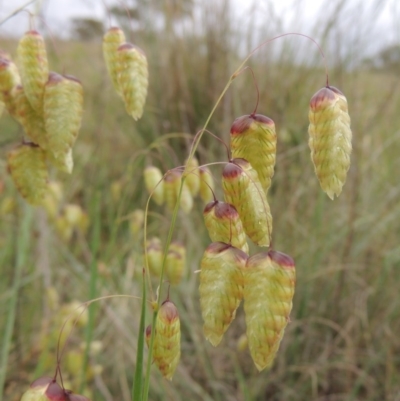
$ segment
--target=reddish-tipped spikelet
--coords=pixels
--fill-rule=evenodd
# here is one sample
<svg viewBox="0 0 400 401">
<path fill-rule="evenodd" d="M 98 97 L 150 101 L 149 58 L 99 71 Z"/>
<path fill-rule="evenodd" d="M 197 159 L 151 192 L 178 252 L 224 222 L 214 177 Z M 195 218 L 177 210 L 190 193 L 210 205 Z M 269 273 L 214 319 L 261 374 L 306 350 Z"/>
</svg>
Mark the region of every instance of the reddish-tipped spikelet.
<svg viewBox="0 0 400 401">
<path fill-rule="evenodd" d="M 218 201 L 217 200 L 209 203 L 205 206 L 203 213 L 205 224 L 212 242 L 223 242 L 228 243 L 237 248 L 247 253 L 249 252 L 249 248 L 247 242 L 243 226 L 238 213 L 234 206 L 227 203 Z"/>
<path fill-rule="evenodd" d="M 164 186 L 163 175 L 161 171 L 157 167 L 153 166 L 149 166 L 144 169 L 144 180 L 147 191 L 152 194 L 152 198 L 158 205 L 162 205 L 164 201 Z"/>
<path fill-rule="evenodd" d="M 214 184 L 214 180 L 212 175 L 208 167 L 204 166 L 199 168 L 200 180 L 200 190 L 199 188 L 201 198 L 204 202 L 208 202 L 213 198 Z"/>
<path fill-rule="evenodd" d="M 48 150 L 52 151 L 55 158 L 63 160 L 76 140 L 81 123 L 83 108 L 83 92 L 81 83 L 76 78 L 69 76 L 63 76 L 56 73 L 52 72 L 45 86 L 43 107 L 44 113 L 44 117 L 48 146 Z"/>
<path fill-rule="evenodd" d="M 103 38 L 103 55 L 108 72 L 113 84 L 114 88 L 119 95 L 122 95 L 118 80 L 118 73 L 117 48 L 125 42 L 125 37 L 124 33 L 120 28 L 116 27 L 111 27 L 105 34 Z"/>
<path fill-rule="evenodd" d="M 247 254 L 240 250 L 222 242 L 214 242 L 208 246 L 204 253 L 201 263 L 200 280 L 200 303 L 204 324 L 203 328 L 205 336 L 213 346 L 217 346 L 220 342 L 225 332 L 234 318 L 238 307 L 243 297 L 243 269 L 248 258 Z"/>
<path fill-rule="evenodd" d="M 147 326 L 145 330 L 145 340 L 148 347 L 150 346 L 151 330 L 152 330 L 151 328 L 151 324 Z"/>
<path fill-rule="evenodd" d="M 258 114 L 252 114 L 250 115 L 245 115 L 236 119 L 231 127 L 230 134 L 230 141 L 232 158 L 242 158 L 247 160 L 257 172 L 260 181 L 264 190 L 267 192 L 271 184 L 271 180 L 274 174 L 274 168 L 276 156 L 276 146 L 277 140 L 274 121 L 268 117 Z"/>
<path fill-rule="evenodd" d="M 350 156 L 352 149 L 352 133 L 350 127 L 350 117 L 348 113 L 348 107 L 346 98 L 336 87 L 328 86 L 318 91 L 311 99 L 309 113 L 309 146 L 311 150 L 311 157 L 314 164 L 316 174 L 319 180 L 322 189 L 332 200 L 335 196 L 339 196 L 346 179 L 347 173 L 350 166 Z"/>
<path fill-rule="evenodd" d="M 44 87 L 47 81 L 49 73 L 47 56 L 44 39 L 37 31 L 32 30 L 27 32 L 26 32 L 19 42 L 17 49 L 18 58 L 23 86 L 27 97 L 33 109 L 40 115 L 42 115 L 43 107 L 43 101 Z"/>
<path fill-rule="evenodd" d="M 53 152 L 49 151 L 46 151 L 46 159 L 55 167 L 59 170 L 66 173 L 71 174 L 73 170 L 74 163 L 73 158 L 72 148 L 70 148 L 66 154 L 61 156 L 61 153 L 59 159 L 54 156 Z"/>
<path fill-rule="evenodd" d="M 181 281 L 183 277 L 185 271 L 186 261 L 186 250 L 182 243 L 175 241 L 170 244 L 168 253 L 166 259 L 165 272 L 167 277 L 169 281 L 172 285 L 178 285 Z"/>
<path fill-rule="evenodd" d="M 118 61 L 118 80 L 120 89 L 124 100 L 126 111 L 137 121 L 142 115 L 147 94 L 148 80 L 148 68 L 146 56 L 140 48 L 129 43 L 124 43 L 118 47 L 117 53 Z"/>
<path fill-rule="evenodd" d="M 257 173 L 252 167 L 250 163 L 244 159 L 233 159 L 233 161 L 227 164 L 223 171 L 223 188 L 226 202 L 235 206 L 242 221 L 245 232 L 254 243 L 260 246 L 269 246 L 272 230 L 272 218 L 267 200 L 266 195 L 259 181 Z"/>
<path fill-rule="evenodd" d="M 162 268 L 163 258 L 163 252 L 161 240 L 156 237 L 152 237 L 147 243 L 147 260 L 149 269 L 152 274 L 156 277 L 160 277 Z"/>
<path fill-rule="evenodd" d="M 33 144 L 22 144 L 8 153 L 8 169 L 18 190 L 24 199 L 29 203 L 34 205 L 39 204 L 43 200 L 47 190 L 48 173 L 45 161 L 45 153 L 41 148 Z"/>
<path fill-rule="evenodd" d="M 31 384 L 29 389 L 22 395 L 21 401 L 82 401 L 75 399 L 70 399 L 69 392 L 61 388 L 61 386 L 50 377 L 43 377 L 36 380 Z"/>
<path fill-rule="evenodd" d="M 157 315 L 155 327 L 155 334 L 153 352 L 153 360 L 165 378 L 171 380 L 179 362 L 180 356 L 180 321 L 178 311 L 174 304 L 170 301 L 165 301 L 160 308 Z"/>
<path fill-rule="evenodd" d="M 3 101 L 8 112 L 14 117 L 15 115 L 16 104 L 15 103 L 15 89 L 21 82 L 17 66 L 10 60 L 0 56 L 0 97 L 2 101 Z"/>
<path fill-rule="evenodd" d="M 185 162 L 186 166 L 186 170 L 188 174 L 185 181 L 187 184 L 191 194 L 194 198 L 199 193 L 200 187 L 200 180 L 199 169 L 198 171 L 199 164 L 197 158 L 193 156 L 190 160 L 191 161 L 186 160 Z"/>
<path fill-rule="evenodd" d="M 248 259 L 244 273 L 244 308 L 246 317 L 247 335 L 251 355 L 258 371 L 271 366 L 277 351 L 290 315 L 295 286 L 295 268 L 293 259 L 287 255 L 274 251 L 257 253 Z"/>
</svg>

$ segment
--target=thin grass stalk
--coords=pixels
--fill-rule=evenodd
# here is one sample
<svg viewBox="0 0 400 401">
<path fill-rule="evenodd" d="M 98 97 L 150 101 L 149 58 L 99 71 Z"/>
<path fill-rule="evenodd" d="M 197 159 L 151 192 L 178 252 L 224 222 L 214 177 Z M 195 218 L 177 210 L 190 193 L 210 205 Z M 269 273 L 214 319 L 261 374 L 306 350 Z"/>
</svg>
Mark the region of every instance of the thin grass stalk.
<svg viewBox="0 0 400 401">
<path fill-rule="evenodd" d="M 33 209 L 29 206 L 23 203 L 22 220 L 19 226 L 16 238 L 16 255 L 15 268 L 12 289 L 12 293 L 10 297 L 6 326 L 4 332 L 0 365 L 0 401 L 3 401 L 3 394 L 11 343 L 15 321 L 18 295 L 21 285 L 21 278 L 24 265 L 25 267 L 29 248 L 29 238 L 33 215 Z"/>
</svg>

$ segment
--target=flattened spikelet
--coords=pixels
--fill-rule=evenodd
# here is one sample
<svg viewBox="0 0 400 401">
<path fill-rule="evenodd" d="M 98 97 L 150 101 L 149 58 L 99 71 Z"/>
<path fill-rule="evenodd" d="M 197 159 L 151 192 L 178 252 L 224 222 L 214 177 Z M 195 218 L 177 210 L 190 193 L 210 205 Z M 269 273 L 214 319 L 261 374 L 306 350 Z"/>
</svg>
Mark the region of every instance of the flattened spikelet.
<svg viewBox="0 0 400 401">
<path fill-rule="evenodd" d="M 204 202 L 208 202 L 213 198 L 213 194 L 212 192 L 214 189 L 214 180 L 212 175 L 208 167 L 204 166 L 206 167 L 201 167 L 199 168 L 200 178 L 200 190 L 199 188 L 201 198 Z"/>
<path fill-rule="evenodd" d="M 262 115 L 256 114 L 245 115 L 236 119 L 233 124 L 230 131 L 230 141 L 232 158 L 242 158 L 247 160 L 257 172 L 260 181 L 266 193 L 271 185 L 271 180 L 274 174 L 274 168 L 276 156 L 276 146 L 277 138 L 275 130 L 275 125 L 272 119 Z"/>
<path fill-rule="evenodd" d="M 1 99 L 4 103 L 7 110 L 14 118 L 15 116 L 15 110 L 16 106 L 15 101 L 15 94 L 14 96 L 15 89 L 21 82 L 17 66 L 9 59 L 0 56 L 0 89 Z"/>
<path fill-rule="evenodd" d="M 40 401 L 47 400 L 47 397 L 45 395 L 47 389 L 52 381 L 52 378 L 48 377 L 43 377 L 41 378 L 36 380 L 31 384 L 29 388 L 22 396 L 20 401 Z"/>
<path fill-rule="evenodd" d="M 139 48 L 129 43 L 124 43 L 117 49 L 118 57 L 118 77 L 119 87 L 122 93 L 126 110 L 136 121 L 142 116 L 147 94 L 148 82 L 148 70 L 147 59 L 143 51 Z"/>
<path fill-rule="evenodd" d="M 171 211 L 173 211 L 177 201 L 177 192 L 179 188 L 181 177 L 181 172 L 174 170 L 170 170 L 166 175 L 164 181 L 164 197 L 167 207 Z"/>
<path fill-rule="evenodd" d="M 258 370 L 262 370 L 272 365 L 291 312 L 295 285 L 295 268 L 293 259 L 282 253 L 274 251 L 257 253 L 248 259 L 244 273 L 244 305 L 248 342 L 252 358 Z"/>
<path fill-rule="evenodd" d="M 152 274 L 156 277 L 160 277 L 161 273 L 163 258 L 163 252 L 161 240 L 156 237 L 154 237 L 147 241 L 147 260 L 149 269 Z"/>
<path fill-rule="evenodd" d="M 238 213 L 235 207 L 227 203 L 218 201 L 212 201 L 205 206 L 203 213 L 204 221 L 210 237 L 213 242 L 223 242 L 228 243 L 248 254 L 249 250 L 243 226 Z"/>
<path fill-rule="evenodd" d="M 48 145 L 48 149 L 52 152 L 55 158 L 63 160 L 76 140 L 81 123 L 83 108 L 83 92 L 81 83 L 73 77 L 69 76 L 62 76 L 53 72 L 50 75 L 45 87 L 44 100 L 44 118 Z"/>
<path fill-rule="evenodd" d="M 42 115 L 43 105 L 43 99 L 44 87 L 47 81 L 49 72 L 47 56 L 44 39 L 37 31 L 32 30 L 25 33 L 23 37 L 20 40 L 17 49 L 18 58 L 23 86 L 27 97 L 33 109 L 40 115 Z"/>
<path fill-rule="evenodd" d="M 178 285 L 181 281 L 183 277 L 185 271 L 186 261 L 186 250 L 182 243 L 175 241 L 170 244 L 170 247 L 166 259 L 165 272 L 167 277 L 169 281 L 172 285 Z"/>
<path fill-rule="evenodd" d="M 185 162 L 186 167 L 186 171 L 189 173 L 188 174 L 186 178 L 186 182 L 190 191 L 191 194 L 194 198 L 199 193 L 200 187 L 200 180 L 199 171 L 198 169 L 199 165 L 198 161 L 196 157 L 191 157 L 189 164 L 187 159 Z"/>
<path fill-rule="evenodd" d="M 32 144 L 23 144 L 8 153 L 8 169 L 18 190 L 24 199 L 29 203 L 35 205 L 39 204 L 43 200 L 47 190 L 48 173 L 45 161 L 45 154 L 43 150 L 37 146 Z"/>
<path fill-rule="evenodd" d="M 106 65 L 108 72 L 113 84 L 114 88 L 119 95 L 122 95 L 118 80 L 118 73 L 117 48 L 125 42 L 125 37 L 124 33 L 120 28 L 116 27 L 111 27 L 105 34 L 103 38 L 103 54 Z"/>
<path fill-rule="evenodd" d="M 225 332 L 234 318 L 238 307 L 243 296 L 243 275 L 242 270 L 245 266 L 248 257 L 247 254 L 240 250 L 222 242 L 215 242 L 208 246 L 204 253 L 201 263 L 200 280 L 200 303 L 204 324 L 203 328 L 205 336 L 213 346 L 217 346 L 220 342 Z"/>
<path fill-rule="evenodd" d="M 256 245 L 263 246 L 269 246 L 272 229 L 272 218 L 267 200 L 266 195 L 259 182 L 257 173 L 245 159 L 233 159 L 233 161 L 227 164 L 223 171 L 223 189 L 226 202 L 232 204 L 238 212 L 244 227 L 245 232 Z"/>
<path fill-rule="evenodd" d="M 311 157 L 314 164 L 316 174 L 319 180 L 322 189 L 332 200 L 335 196 L 339 196 L 346 179 L 347 173 L 350 166 L 350 156 L 352 149 L 352 133 L 350 127 L 350 120 L 346 98 L 336 87 L 328 86 L 318 91 L 311 99 L 309 113 L 309 146 L 311 150 Z"/>
<path fill-rule="evenodd" d="M 157 167 L 153 166 L 147 166 L 144 171 L 144 180 L 147 191 L 151 194 L 152 192 L 152 198 L 158 205 L 162 205 L 164 201 L 164 181 L 162 180 L 163 176 L 162 172 Z"/>
</svg>

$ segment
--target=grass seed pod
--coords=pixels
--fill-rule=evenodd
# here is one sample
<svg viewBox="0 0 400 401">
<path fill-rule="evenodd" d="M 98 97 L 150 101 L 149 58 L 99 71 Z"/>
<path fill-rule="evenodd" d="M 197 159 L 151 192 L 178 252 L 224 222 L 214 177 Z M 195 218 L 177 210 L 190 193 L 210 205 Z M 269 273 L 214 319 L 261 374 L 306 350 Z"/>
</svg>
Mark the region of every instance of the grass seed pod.
<svg viewBox="0 0 400 401">
<path fill-rule="evenodd" d="M 149 166 L 144 169 L 144 180 L 147 191 L 152 194 L 152 198 L 158 205 L 162 205 L 164 201 L 164 186 L 163 175 L 161 171 L 157 167 L 153 166 Z"/>
<path fill-rule="evenodd" d="M 186 176 L 186 182 L 189 188 L 191 194 L 194 198 L 199 193 L 200 187 L 200 180 L 199 171 L 198 169 L 199 165 L 198 161 L 196 157 L 191 157 L 189 164 L 187 159 L 185 162 L 186 167 L 186 171 L 188 172 L 187 178 Z"/>
<path fill-rule="evenodd" d="M 252 167 L 256 170 L 263 189 L 267 192 L 271 184 L 271 180 L 274 174 L 274 169 L 276 157 L 276 150 L 277 138 L 275 130 L 275 124 L 271 118 L 258 114 L 252 114 L 250 115 L 245 115 L 236 119 L 231 127 L 230 134 L 230 142 L 232 158 L 242 158 L 248 160 Z"/>
<path fill-rule="evenodd" d="M 17 66 L 10 60 L 0 56 L 0 89 L 1 99 L 4 103 L 7 110 L 11 116 L 15 117 L 16 104 L 15 101 L 15 95 L 14 91 L 17 86 L 21 84 L 21 81 Z"/>
<path fill-rule="evenodd" d="M 237 248 L 247 253 L 249 252 L 249 248 L 247 242 L 243 226 L 238 213 L 234 206 L 224 202 L 216 201 L 211 201 L 205 207 L 203 213 L 204 221 L 210 237 L 213 242 L 223 242 L 228 243 Z"/>
<path fill-rule="evenodd" d="M 58 159 L 54 156 L 53 152 L 49 151 L 46 151 L 46 158 L 49 162 L 51 164 L 59 170 L 65 173 L 71 174 L 73 170 L 74 164 L 72 148 L 70 148 L 66 154 L 60 154 Z"/>
<path fill-rule="evenodd" d="M 177 191 L 179 188 L 181 177 L 181 173 L 176 170 L 171 170 L 167 172 L 167 173 L 164 179 L 164 199 L 168 209 L 172 212 L 174 210 L 177 200 Z"/>
<path fill-rule="evenodd" d="M 186 250 L 182 243 L 175 241 L 171 242 L 166 259 L 165 272 L 167 278 L 172 285 L 178 285 L 181 281 L 183 277 L 185 271 L 186 261 Z"/>
<path fill-rule="evenodd" d="M 124 43 L 126 39 L 124 33 L 120 28 L 116 27 L 110 27 L 103 37 L 103 55 L 107 69 L 109 75 L 112 81 L 114 88 L 118 94 L 122 96 L 121 90 L 119 86 L 118 77 L 118 55 L 117 51 L 118 47 Z"/>
<path fill-rule="evenodd" d="M 48 173 L 45 161 L 45 152 L 39 147 L 32 144 L 23 144 L 8 152 L 8 169 L 18 190 L 24 199 L 29 203 L 35 205 L 41 203 L 48 189 L 47 185 L 48 181 Z"/>
<path fill-rule="evenodd" d="M 64 159 L 76 140 L 81 123 L 83 110 L 83 91 L 81 83 L 75 78 L 70 76 L 64 76 L 51 72 L 48 80 L 45 86 L 43 108 L 48 147 L 56 159 Z"/>
<path fill-rule="evenodd" d="M 41 116 L 43 111 L 43 101 L 44 87 L 47 81 L 49 73 L 47 56 L 44 39 L 37 31 L 32 30 L 25 33 L 18 43 L 17 52 L 23 86 L 27 97 L 33 109 Z"/>
<path fill-rule="evenodd" d="M 248 259 L 244 272 L 244 305 L 248 342 L 252 358 L 259 371 L 272 365 L 290 315 L 295 286 L 295 267 L 293 259 L 287 255 L 274 251 L 257 253 Z"/>
<path fill-rule="evenodd" d="M 153 352 L 153 359 L 158 368 L 166 379 L 171 380 L 173 376 L 180 359 L 180 339 L 181 335 L 180 330 L 180 322 L 178 310 L 174 304 L 170 301 L 165 301 L 161 306 L 157 314 L 155 326 L 155 334 Z"/>
<path fill-rule="evenodd" d="M 160 277 L 162 268 L 163 258 L 163 249 L 162 244 L 160 238 L 154 237 L 148 240 L 146 248 L 147 248 L 147 261 L 150 272 L 156 277 Z"/>
<path fill-rule="evenodd" d="M 132 235 L 135 240 L 137 239 L 143 228 L 145 219 L 145 214 L 144 210 L 140 209 L 136 209 L 130 214 L 129 225 L 130 231 Z"/>
<path fill-rule="evenodd" d="M 43 377 L 39 379 L 38 379 L 33 382 L 32 383 L 29 388 L 22 396 L 20 401 L 39 401 L 46 400 L 45 395 L 46 391 L 53 379 L 49 377 Z"/>
<path fill-rule="evenodd" d="M 187 178 L 183 182 L 181 193 L 180 202 L 180 208 L 185 212 L 183 213 L 189 214 L 193 207 L 193 197 L 191 191 L 187 182 Z M 176 186 L 176 196 L 178 199 L 180 188 L 180 186 L 182 182 L 182 175 L 179 181 L 179 185 Z"/>
<path fill-rule="evenodd" d="M 269 246 L 272 229 L 272 218 L 265 192 L 262 188 L 258 178 L 257 172 L 253 169 L 250 163 L 244 159 L 234 159 L 224 167 L 222 183 L 226 202 L 232 204 L 238 212 L 244 227 L 245 232 L 256 245 L 263 246 Z"/>
<path fill-rule="evenodd" d="M 346 97 L 336 88 L 331 86 L 327 86 L 318 91 L 311 99 L 309 111 L 309 146 L 311 150 L 311 157 L 322 189 L 333 200 L 335 195 L 339 196 L 346 179 L 347 173 L 350 166 L 350 156 L 352 149 L 352 133 L 350 127 L 350 117 L 348 113 L 348 107 Z"/>
<path fill-rule="evenodd" d="M 214 184 L 214 180 L 212 175 L 211 172 L 208 167 L 204 166 L 199 168 L 200 180 L 200 190 L 199 188 L 201 198 L 204 202 L 208 202 L 213 199 L 213 193 L 215 185 Z"/>
<path fill-rule="evenodd" d="M 148 82 L 148 68 L 146 56 L 140 48 L 129 43 L 124 43 L 118 47 L 117 53 L 118 61 L 118 77 L 119 87 L 122 93 L 126 110 L 136 121 L 142 116 L 147 94 Z"/>
<path fill-rule="evenodd" d="M 207 247 L 205 251 L 201 262 L 200 279 L 200 303 L 204 324 L 203 328 L 205 337 L 212 345 L 217 346 L 220 342 L 225 332 L 235 317 L 237 309 L 243 297 L 243 269 L 248 258 L 247 254 L 240 250 L 222 242 L 214 242 Z"/>
</svg>

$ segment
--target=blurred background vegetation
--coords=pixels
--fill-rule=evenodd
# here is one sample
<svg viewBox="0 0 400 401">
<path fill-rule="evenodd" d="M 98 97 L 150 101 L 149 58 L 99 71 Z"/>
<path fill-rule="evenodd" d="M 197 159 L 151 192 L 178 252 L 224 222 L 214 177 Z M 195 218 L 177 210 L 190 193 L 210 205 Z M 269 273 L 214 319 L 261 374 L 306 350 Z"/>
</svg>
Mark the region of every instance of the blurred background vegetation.
<svg viewBox="0 0 400 401">
<path fill-rule="evenodd" d="M 197 269 L 204 249 L 210 242 L 202 221 L 203 205 L 198 199 L 190 215 L 180 214 L 174 238 L 184 242 L 188 257 L 184 282 L 171 289 L 171 298 L 179 308 L 182 327 L 182 358 L 172 383 L 162 379 L 156 368 L 152 369 L 150 400 L 260 400 L 279 401 L 400 400 L 400 205 L 400 103 L 400 41 L 367 53 L 368 45 L 377 42 L 375 25 L 382 1 L 325 1 L 327 11 L 311 21 L 298 13 L 293 21 L 297 32 L 312 25 L 313 38 L 323 46 L 328 62 L 330 83 L 343 91 L 348 100 L 353 132 L 352 164 L 341 196 L 333 203 L 320 189 L 314 173 L 307 143 L 308 101 L 325 83 L 324 63 L 314 43 L 301 37 L 289 36 L 262 47 L 250 61 L 260 93 L 259 112 L 275 120 L 278 136 L 277 166 L 269 199 L 274 219 L 274 248 L 295 258 L 298 278 L 292 316 L 272 370 L 257 373 L 248 353 L 237 348 L 245 327 L 242 308 L 217 349 L 204 340 L 199 306 Z M 1 118 L 0 157 L 0 331 L 3 335 L 0 377 L 4 385 L 2 400 L 16 401 L 35 377 L 54 374 L 56 341 L 62 324 L 75 302 L 110 294 L 140 295 L 140 277 L 142 266 L 143 231 L 134 227 L 132 212 L 144 208 L 147 197 L 143 184 L 143 168 L 152 163 L 164 171 L 184 163 L 194 134 L 201 128 L 226 83 L 245 55 L 261 41 L 283 33 L 281 21 L 274 13 L 271 0 L 249 9 L 248 14 L 234 17 L 235 1 L 196 2 L 192 0 L 139 1 L 126 2 L 129 14 L 119 4 L 109 8 L 109 14 L 132 41 L 146 51 L 150 69 L 149 94 L 143 119 L 133 122 L 113 89 L 102 58 L 101 39 L 110 21 L 74 19 L 69 40 L 47 36 L 48 54 L 52 70 L 75 75 L 82 81 L 85 91 L 85 109 L 82 129 L 74 149 L 75 167 L 71 176 L 52 171 L 52 180 L 59 183 L 55 217 L 65 216 L 70 205 L 78 205 L 86 217 L 86 224 L 68 232 L 39 208 L 30 208 L 20 199 L 6 171 L 6 152 L 22 139 L 22 128 L 5 113 Z M 139 302 L 128 298 L 98 302 L 72 333 L 62 365 L 66 385 L 81 388 L 95 400 L 130 401 L 140 309 Z M 237 78 L 218 107 L 208 129 L 228 143 L 230 125 L 236 117 L 253 112 L 257 96 L 251 74 L 247 71 Z M 201 164 L 227 160 L 225 147 L 209 136 L 204 136 L 197 154 Z M 148 232 L 165 240 L 171 213 L 151 202 Z M 1 37 L 1 47 L 15 57 L 17 39 Z M 83 345 L 85 337 L 93 342 L 86 371 Z M 220 166 L 212 167 L 220 198 Z M 10 311 L 16 316 L 10 327 Z M 367 5 L 376 13 L 365 13 Z"/>
</svg>

